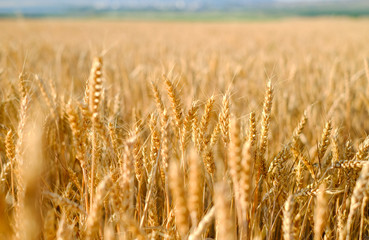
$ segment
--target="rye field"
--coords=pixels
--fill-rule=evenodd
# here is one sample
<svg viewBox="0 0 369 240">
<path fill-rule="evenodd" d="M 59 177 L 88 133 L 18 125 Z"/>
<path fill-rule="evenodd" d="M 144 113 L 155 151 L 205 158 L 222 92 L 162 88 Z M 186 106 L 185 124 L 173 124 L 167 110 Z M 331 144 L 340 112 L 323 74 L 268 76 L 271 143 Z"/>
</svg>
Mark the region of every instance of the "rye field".
<svg viewBox="0 0 369 240">
<path fill-rule="evenodd" d="M 369 18 L 315 18 L 241 22 L 151 22 L 137 21 L 48 19 L 40 20 L 0 19 L 0 239 L 182 239 L 246 240 L 251 239 L 337 239 L 369 239 Z"/>
</svg>

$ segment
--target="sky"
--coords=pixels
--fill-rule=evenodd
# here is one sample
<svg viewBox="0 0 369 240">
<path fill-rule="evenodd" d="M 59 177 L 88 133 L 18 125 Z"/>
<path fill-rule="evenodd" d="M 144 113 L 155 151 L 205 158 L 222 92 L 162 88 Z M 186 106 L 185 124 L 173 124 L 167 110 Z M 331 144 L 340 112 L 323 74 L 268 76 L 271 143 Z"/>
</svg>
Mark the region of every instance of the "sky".
<svg viewBox="0 0 369 240">
<path fill-rule="evenodd" d="M 92 5 L 140 5 L 161 4 L 186 3 L 196 3 L 200 4 L 205 3 L 218 2 L 224 3 L 231 2 L 234 4 L 241 4 L 253 2 L 253 3 L 264 2 L 267 0 L 186 0 L 188 1 L 182 0 L 175 1 L 171 0 L 0 0 L 0 7 L 27 7 L 44 6 L 67 5 L 81 6 Z M 267 1 L 282 2 L 292 2 L 290 3 L 299 2 L 321 2 L 344 1 L 342 0 L 269 0 Z"/>
</svg>

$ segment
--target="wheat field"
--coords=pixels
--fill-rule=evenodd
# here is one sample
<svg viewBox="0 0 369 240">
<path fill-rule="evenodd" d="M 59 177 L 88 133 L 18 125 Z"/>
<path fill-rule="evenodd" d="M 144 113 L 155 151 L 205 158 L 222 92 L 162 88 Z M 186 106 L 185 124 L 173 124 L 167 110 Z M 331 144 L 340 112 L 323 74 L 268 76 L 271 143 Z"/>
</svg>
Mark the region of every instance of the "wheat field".
<svg viewBox="0 0 369 240">
<path fill-rule="evenodd" d="M 222 23 L 155 22 L 100 20 L 29 20 L 0 20 L 0 239 L 216 239 L 221 240 L 244 239 L 369 239 L 369 136 L 369 19 L 317 18 L 313 19 L 293 19 L 258 22 Z"/>
</svg>

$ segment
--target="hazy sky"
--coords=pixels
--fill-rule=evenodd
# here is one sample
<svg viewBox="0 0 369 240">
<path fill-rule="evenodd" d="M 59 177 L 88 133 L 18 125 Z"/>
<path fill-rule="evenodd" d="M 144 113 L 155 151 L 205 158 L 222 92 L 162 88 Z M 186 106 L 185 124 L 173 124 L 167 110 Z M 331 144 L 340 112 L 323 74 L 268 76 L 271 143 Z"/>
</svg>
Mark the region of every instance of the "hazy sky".
<svg viewBox="0 0 369 240">
<path fill-rule="evenodd" d="M 161 0 L 104 0 L 0 0 L 0 7 L 15 7 L 44 6 L 67 5 L 94 5 L 98 4 L 107 5 L 113 4 L 111 5 L 127 5 L 138 4 L 138 5 L 154 3 L 166 4 L 166 3 L 170 4 L 174 4 L 176 2 L 180 2 L 184 3 L 189 2 L 193 3 L 196 2 L 200 3 L 207 2 L 205 3 L 218 2 L 227 3 L 227 0 L 189 0 L 185 1 Z M 343 1 L 341 0 L 272 0 L 278 2 L 324 2 L 339 1 Z M 232 0 L 229 2 L 236 3 L 241 3 L 253 2 L 257 3 L 266 0 Z"/>
</svg>

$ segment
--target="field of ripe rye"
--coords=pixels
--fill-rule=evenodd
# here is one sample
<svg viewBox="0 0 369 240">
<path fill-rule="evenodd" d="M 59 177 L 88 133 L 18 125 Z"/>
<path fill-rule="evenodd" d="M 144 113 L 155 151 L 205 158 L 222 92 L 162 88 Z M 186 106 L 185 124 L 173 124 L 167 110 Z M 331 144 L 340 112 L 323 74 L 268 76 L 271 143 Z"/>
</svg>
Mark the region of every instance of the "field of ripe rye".
<svg viewBox="0 0 369 240">
<path fill-rule="evenodd" d="M 369 19 L 320 18 L 234 23 L 140 22 L 98 20 L 0 20 L 0 239 L 192 239 L 215 239 L 219 240 L 246 239 L 342 239 L 369 239 Z"/>
</svg>

